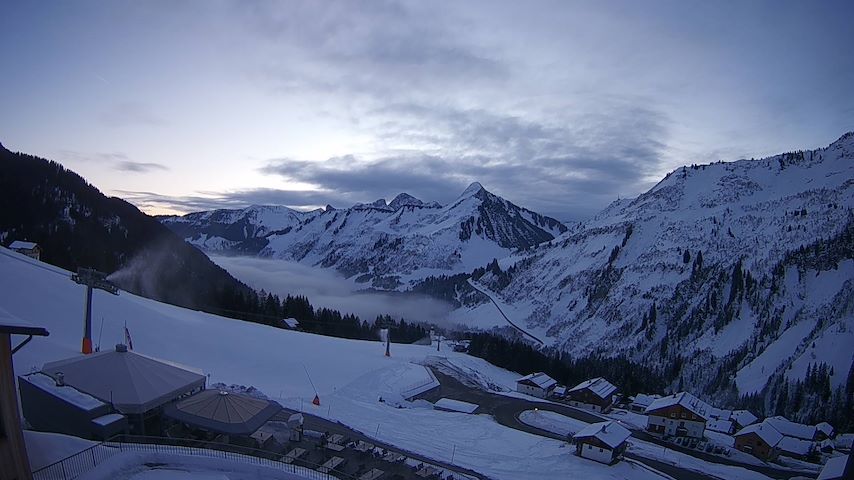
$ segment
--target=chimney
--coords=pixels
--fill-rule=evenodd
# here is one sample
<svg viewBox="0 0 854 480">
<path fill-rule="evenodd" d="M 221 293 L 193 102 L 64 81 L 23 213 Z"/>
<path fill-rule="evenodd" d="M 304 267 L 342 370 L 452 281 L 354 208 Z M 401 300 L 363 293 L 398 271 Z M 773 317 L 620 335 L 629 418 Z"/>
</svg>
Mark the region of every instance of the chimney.
<svg viewBox="0 0 854 480">
<path fill-rule="evenodd" d="M 64 374 L 61 372 L 57 372 L 55 376 L 55 380 L 56 386 L 63 386 L 65 385 L 64 380 Z"/>
</svg>

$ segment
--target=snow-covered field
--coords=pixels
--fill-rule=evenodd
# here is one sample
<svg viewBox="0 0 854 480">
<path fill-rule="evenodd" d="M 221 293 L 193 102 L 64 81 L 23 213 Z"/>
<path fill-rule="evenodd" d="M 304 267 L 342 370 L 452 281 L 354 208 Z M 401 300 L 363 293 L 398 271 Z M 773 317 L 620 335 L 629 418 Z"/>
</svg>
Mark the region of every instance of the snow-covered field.
<svg viewBox="0 0 854 480">
<path fill-rule="evenodd" d="M 517 375 L 494 367 L 483 360 L 450 351 L 437 352 L 429 346 L 392 345 L 392 358 L 385 357 L 380 342 L 354 341 L 276 329 L 167 305 L 122 292 L 118 297 L 96 290 L 93 301 L 94 341 L 105 349 L 120 341 L 125 321 L 138 352 L 202 369 L 212 382 L 251 385 L 289 407 L 302 409 L 346 424 L 380 440 L 445 461 L 450 461 L 497 479 L 588 478 L 605 479 L 660 478 L 642 468 L 622 463 L 611 468 L 574 456 L 564 442 L 551 440 L 499 426 L 490 416 L 471 415 L 420 408 L 394 408 L 393 401 L 379 402 L 378 397 L 402 402 L 400 392 L 418 382 L 431 380 L 422 363 L 437 361 L 436 356 L 464 371 L 476 372 L 479 380 L 509 389 Z M 15 373 L 27 373 L 46 362 L 76 355 L 81 341 L 84 288 L 70 280 L 70 273 L 0 248 L 0 315 L 10 315 L 47 328 L 51 332 L 48 338 L 36 338 L 15 355 Z M 309 403 L 315 394 L 305 372 L 309 371 L 322 403 L 318 408 Z"/>
<path fill-rule="evenodd" d="M 565 416 L 555 412 L 539 410 L 527 410 L 519 414 L 519 420 L 528 425 L 565 436 L 574 434 L 588 425 L 588 424 L 570 417 Z"/>
</svg>

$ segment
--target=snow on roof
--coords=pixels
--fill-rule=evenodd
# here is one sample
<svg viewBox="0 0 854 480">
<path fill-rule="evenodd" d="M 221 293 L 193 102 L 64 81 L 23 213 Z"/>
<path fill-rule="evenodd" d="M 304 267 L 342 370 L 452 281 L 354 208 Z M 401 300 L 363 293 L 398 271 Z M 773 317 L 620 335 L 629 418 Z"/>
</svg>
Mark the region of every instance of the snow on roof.
<svg viewBox="0 0 854 480">
<path fill-rule="evenodd" d="M 0 332 L 12 334 L 48 336 L 49 334 L 46 329 L 34 325 L 27 321 L 14 316 L 0 308 Z"/>
<path fill-rule="evenodd" d="M 791 437 L 784 436 L 776 446 L 779 450 L 800 455 L 808 455 L 812 450 L 813 446 L 812 442 Z"/>
<path fill-rule="evenodd" d="M 768 418 L 764 421 L 770 424 L 781 433 L 786 436 L 807 440 L 812 440 L 815 436 L 816 430 L 816 426 L 811 426 L 790 421 L 784 417 L 780 416 L 777 416 Z"/>
<path fill-rule="evenodd" d="M 637 394 L 632 402 L 632 404 L 637 406 L 648 407 L 651 403 L 657 399 L 661 398 L 661 396 L 656 394 L 650 395 L 644 394 L 640 393 L 642 394 Z"/>
<path fill-rule="evenodd" d="M 293 318 L 287 318 L 282 321 L 289 327 L 289 328 L 294 329 L 298 327 L 299 323 L 297 319 Z"/>
<path fill-rule="evenodd" d="M 746 410 L 734 410 L 732 416 L 732 417 L 739 425 L 743 426 L 747 426 L 752 424 L 756 422 L 758 418 L 750 412 Z"/>
<path fill-rule="evenodd" d="M 687 392 L 682 392 L 657 399 L 648 406 L 645 413 L 649 413 L 658 410 L 676 405 L 680 405 L 697 415 L 707 420 L 711 418 L 711 413 L 714 409 L 710 405 L 691 394 Z"/>
<path fill-rule="evenodd" d="M 542 372 L 537 372 L 525 376 L 517 380 L 517 383 L 529 383 L 534 385 L 545 390 L 547 390 L 551 388 L 557 384 L 557 381 Z"/>
<path fill-rule="evenodd" d="M 596 378 L 590 379 L 583 382 L 570 389 L 569 392 L 579 391 L 585 389 L 589 389 L 594 394 L 600 398 L 607 399 L 617 390 L 617 387 L 612 384 L 602 377 L 598 377 Z"/>
<path fill-rule="evenodd" d="M 566 394 L 567 388 L 568 387 L 563 386 L 559 386 L 554 389 L 554 394 L 561 396 Z"/>
<path fill-rule="evenodd" d="M 729 433 L 732 431 L 733 425 L 730 420 L 714 420 L 707 423 L 706 428 L 713 431 L 724 433 Z"/>
<path fill-rule="evenodd" d="M 479 406 L 479 405 L 461 401 L 447 398 L 441 398 L 435 402 L 435 406 L 446 410 L 450 410 L 463 413 L 473 413 Z"/>
<path fill-rule="evenodd" d="M 180 395 L 195 389 L 204 387 L 206 379 L 204 375 L 143 355 L 130 351 L 103 351 L 99 353 L 75 357 L 45 364 L 42 372 L 52 376 L 63 372 L 67 384 L 105 401 L 111 401 L 116 409 L 123 413 L 142 413 L 173 400 Z"/>
<path fill-rule="evenodd" d="M 772 426 L 763 422 L 764 423 L 750 425 L 737 432 L 734 436 L 737 437 L 753 433 L 760 437 L 765 443 L 772 447 L 776 446 L 783 438 L 782 434 Z"/>
<path fill-rule="evenodd" d="M 823 433 L 827 436 L 831 436 L 833 434 L 834 430 L 833 426 L 826 422 L 821 422 L 816 425 L 817 430 Z"/>
<path fill-rule="evenodd" d="M 846 466 L 849 462 L 850 455 L 843 455 L 829 458 L 818 476 L 816 480 L 835 480 L 842 479 L 845 472 Z"/>
<path fill-rule="evenodd" d="M 9 249 L 23 249 L 30 250 L 36 247 L 38 245 L 34 242 L 22 241 L 16 240 L 9 245 Z"/>
<path fill-rule="evenodd" d="M 607 421 L 598 423 L 591 424 L 576 433 L 573 438 L 577 439 L 590 438 L 596 438 L 612 448 L 616 448 L 630 437 L 631 433 L 628 429 L 613 421 Z"/>
<path fill-rule="evenodd" d="M 89 411 L 107 405 L 100 400 L 69 385 L 58 386 L 55 380 L 49 376 L 42 373 L 34 373 L 24 377 L 29 383 L 67 402 L 85 411 Z"/>
<path fill-rule="evenodd" d="M 125 416 L 117 413 L 113 413 L 97 417 L 91 421 L 96 424 L 101 426 L 105 426 L 116 422 L 121 420 L 125 418 Z"/>
</svg>

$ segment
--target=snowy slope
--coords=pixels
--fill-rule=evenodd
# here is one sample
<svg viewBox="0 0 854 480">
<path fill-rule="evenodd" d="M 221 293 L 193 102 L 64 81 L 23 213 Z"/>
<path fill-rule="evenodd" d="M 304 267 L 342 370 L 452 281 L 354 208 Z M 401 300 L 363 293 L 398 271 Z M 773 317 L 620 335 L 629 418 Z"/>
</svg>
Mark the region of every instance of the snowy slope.
<svg viewBox="0 0 854 480">
<path fill-rule="evenodd" d="M 473 183 L 457 199 L 445 206 L 424 202 L 403 192 L 389 203 L 383 199 L 341 210 L 328 207 L 323 211 L 301 213 L 282 207 L 252 207 L 242 210 L 223 210 L 195 213 L 180 217 L 161 217 L 161 221 L 189 241 L 209 251 L 251 253 L 301 262 L 326 268 L 333 268 L 371 287 L 385 289 L 405 287 L 413 280 L 439 273 L 467 272 L 492 260 L 552 239 L 567 229 L 560 222 L 520 207 L 487 191 L 478 183 Z"/>
<path fill-rule="evenodd" d="M 854 328 L 854 270 L 851 247 L 854 237 L 854 134 L 849 133 L 826 148 L 760 159 L 678 168 L 647 192 L 634 199 L 616 201 L 591 220 L 580 225 L 519 261 L 507 287 L 492 287 L 502 300 L 522 314 L 515 320 L 531 331 L 545 332 L 545 341 L 578 356 L 596 352 L 610 356 L 621 355 L 663 366 L 676 366 L 680 382 L 699 391 L 749 393 L 760 391 L 769 379 L 792 365 L 789 375 L 803 374 L 810 363 L 826 362 L 835 368 L 833 384 L 843 383 L 852 362 L 851 333 Z"/>
<path fill-rule="evenodd" d="M 610 468 L 572 455 L 565 443 L 539 437 L 500 426 L 490 417 L 416 408 L 395 408 L 400 392 L 431 378 L 423 366 L 414 362 L 435 361 L 435 351 L 431 346 L 392 345 L 392 358 L 383 357 L 383 346 L 378 342 L 354 341 L 274 329 L 163 304 L 123 292 L 117 297 L 96 290 L 93 302 L 96 333 L 103 318 L 103 348 L 107 348 L 122 338 L 122 327 L 126 321 L 138 352 L 199 368 L 210 375 L 210 381 L 254 386 L 289 407 L 309 409 L 313 413 L 345 423 L 383 441 L 448 462 L 453 453 L 455 463 L 498 479 L 520 480 L 550 478 L 633 479 L 661 478 L 638 466 L 622 463 Z M 50 337 L 34 339 L 14 356 L 16 374 L 26 373 L 48 361 L 75 355 L 80 343 L 83 287 L 71 282 L 69 272 L 34 261 L 0 247 L 0 303 L 4 312 L 48 328 Z M 481 360 L 453 352 L 442 352 L 444 360 L 466 370 L 476 370 L 479 375 L 498 385 L 506 384 L 516 377 Z M 320 408 L 309 404 L 314 394 L 303 367 L 307 368 L 322 400 Z M 382 395 L 388 402 L 376 401 Z"/>
</svg>

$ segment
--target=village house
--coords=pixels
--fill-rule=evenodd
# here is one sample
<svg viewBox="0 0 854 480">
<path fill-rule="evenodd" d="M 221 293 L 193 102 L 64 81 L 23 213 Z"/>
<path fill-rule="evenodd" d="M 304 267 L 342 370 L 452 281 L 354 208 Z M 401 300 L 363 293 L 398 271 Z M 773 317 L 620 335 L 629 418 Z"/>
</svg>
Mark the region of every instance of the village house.
<svg viewBox="0 0 854 480">
<path fill-rule="evenodd" d="M 709 430 L 730 435 L 735 432 L 736 428 L 735 423 L 731 420 L 721 420 L 718 419 L 709 421 L 706 425 L 706 429 Z"/>
<path fill-rule="evenodd" d="M 813 441 L 817 439 L 818 430 L 816 426 L 812 426 L 793 422 L 781 416 L 776 416 L 765 419 L 764 422 L 769 424 L 772 426 L 784 436 L 810 441 Z"/>
<path fill-rule="evenodd" d="M 652 395 L 643 394 L 639 393 L 634 397 L 629 405 L 629 410 L 633 412 L 639 413 L 643 413 L 652 402 L 661 397 L 662 396 L 654 394 Z"/>
<path fill-rule="evenodd" d="M 537 372 L 525 376 L 516 380 L 518 392 L 534 396 L 540 398 L 546 398 L 551 395 L 552 392 L 557 385 L 557 381 L 542 372 Z"/>
<path fill-rule="evenodd" d="M 660 398 L 651 403 L 645 412 L 648 416 L 647 432 L 660 435 L 699 438 L 703 438 L 707 422 L 710 418 L 711 406 L 688 392 L 683 392 Z"/>
<path fill-rule="evenodd" d="M 567 392 L 567 388 L 566 386 L 558 385 L 559 386 L 555 387 L 552 393 L 552 397 L 556 399 L 561 399 L 565 398 Z"/>
<path fill-rule="evenodd" d="M 746 427 L 755 423 L 758 421 L 758 417 L 746 410 L 736 410 L 732 412 L 731 420 L 733 420 L 735 424 L 736 429 L 740 429 Z"/>
<path fill-rule="evenodd" d="M 807 460 L 814 450 L 814 443 L 810 441 L 795 438 L 786 436 L 783 437 L 776 447 L 780 455 L 802 460 Z"/>
<path fill-rule="evenodd" d="M 734 445 L 736 449 L 752 455 L 762 460 L 767 461 L 773 460 L 778 454 L 777 446 L 783 438 L 783 435 L 771 425 L 764 422 L 763 423 L 750 425 L 742 429 L 734 435 Z"/>
<path fill-rule="evenodd" d="M 25 241 L 20 241 L 16 240 L 11 243 L 8 248 L 12 250 L 32 258 L 36 260 L 40 260 L 41 248 L 37 243 Z"/>
<path fill-rule="evenodd" d="M 566 399 L 570 405 L 591 409 L 598 412 L 604 412 L 610 409 L 613 402 L 613 396 L 617 389 L 615 386 L 603 378 L 599 377 L 587 380 L 566 391 Z"/>
<path fill-rule="evenodd" d="M 854 478 L 854 456 L 850 455 L 843 455 L 834 457 L 828 459 L 826 463 L 820 472 L 816 480 L 844 480 Z"/>
<path fill-rule="evenodd" d="M 613 421 L 608 421 L 588 425 L 573 436 L 573 440 L 576 446 L 576 455 L 606 464 L 613 464 L 626 447 L 626 441 L 631 435 L 629 430 Z"/>
<path fill-rule="evenodd" d="M 833 438 L 836 432 L 833 426 L 826 422 L 821 422 L 816 425 L 817 432 L 816 433 L 816 440 L 820 441 L 825 440 L 829 438 Z"/>
</svg>

